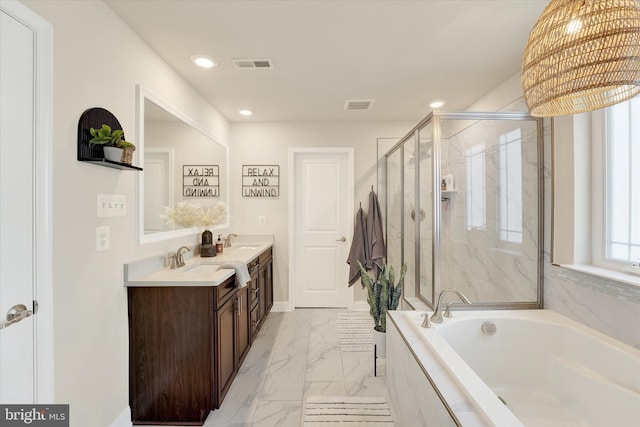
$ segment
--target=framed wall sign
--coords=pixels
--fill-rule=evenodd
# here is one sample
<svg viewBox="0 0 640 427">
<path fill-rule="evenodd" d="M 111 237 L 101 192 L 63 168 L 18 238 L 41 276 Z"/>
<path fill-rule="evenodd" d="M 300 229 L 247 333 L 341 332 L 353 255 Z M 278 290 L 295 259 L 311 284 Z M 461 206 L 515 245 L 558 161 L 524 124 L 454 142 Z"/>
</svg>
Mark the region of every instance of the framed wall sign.
<svg viewBox="0 0 640 427">
<path fill-rule="evenodd" d="M 242 165 L 242 196 L 250 198 L 275 198 L 279 197 L 279 165 Z"/>
<path fill-rule="evenodd" d="M 220 196 L 219 181 L 220 181 L 219 172 L 219 165 L 183 165 L 183 197 L 188 198 L 211 198 Z"/>
</svg>

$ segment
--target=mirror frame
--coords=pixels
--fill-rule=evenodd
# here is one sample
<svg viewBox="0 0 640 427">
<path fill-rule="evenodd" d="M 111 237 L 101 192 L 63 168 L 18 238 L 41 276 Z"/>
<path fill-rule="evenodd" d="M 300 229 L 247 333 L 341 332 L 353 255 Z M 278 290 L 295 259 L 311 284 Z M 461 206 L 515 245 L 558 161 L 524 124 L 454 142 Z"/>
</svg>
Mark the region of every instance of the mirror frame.
<svg viewBox="0 0 640 427">
<path fill-rule="evenodd" d="M 229 165 L 229 148 L 228 144 L 216 137 L 199 123 L 186 115 L 178 109 L 138 83 L 136 87 L 136 115 L 137 131 L 136 136 L 138 157 L 140 164 L 144 169 L 144 134 L 145 100 L 151 101 L 192 128 L 223 147 L 226 152 L 226 173 L 224 186 L 227 197 L 226 203 L 227 207 L 227 215 L 225 223 L 216 226 L 210 229 L 220 229 L 229 228 L 230 218 Z M 144 170 L 137 174 L 137 218 L 138 244 L 144 244 L 158 242 L 198 234 L 203 227 L 194 227 L 154 233 L 145 234 L 144 229 Z"/>
</svg>

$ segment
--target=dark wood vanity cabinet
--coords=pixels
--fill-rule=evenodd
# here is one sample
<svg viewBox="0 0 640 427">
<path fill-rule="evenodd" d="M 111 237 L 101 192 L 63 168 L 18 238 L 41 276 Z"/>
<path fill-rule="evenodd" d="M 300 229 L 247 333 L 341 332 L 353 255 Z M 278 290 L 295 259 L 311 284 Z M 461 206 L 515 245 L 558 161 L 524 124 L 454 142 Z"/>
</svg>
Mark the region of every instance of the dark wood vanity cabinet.
<svg viewBox="0 0 640 427">
<path fill-rule="evenodd" d="M 247 287 L 237 288 L 234 275 L 217 286 L 184 286 L 128 287 L 130 403 L 133 425 L 202 425 L 210 411 L 219 408 L 253 342 L 254 338 L 273 303 L 272 250 L 269 249 L 249 263 L 252 281 Z"/>
<path fill-rule="evenodd" d="M 210 411 L 220 406 L 250 346 L 250 311 L 248 305 L 248 287 L 237 289 L 235 275 L 216 287 L 128 287 L 129 316 L 130 402 L 133 424 L 175 425 L 202 425 Z"/>
</svg>

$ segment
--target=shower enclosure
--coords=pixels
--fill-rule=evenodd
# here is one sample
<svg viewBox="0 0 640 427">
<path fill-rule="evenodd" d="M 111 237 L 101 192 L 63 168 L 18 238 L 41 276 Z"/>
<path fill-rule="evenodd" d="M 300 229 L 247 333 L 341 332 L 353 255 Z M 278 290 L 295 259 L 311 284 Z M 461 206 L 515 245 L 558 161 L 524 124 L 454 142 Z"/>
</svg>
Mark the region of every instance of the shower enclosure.
<svg viewBox="0 0 640 427">
<path fill-rule="evenodd" d="M 540 308 L 542 303 L 543 181 L 543 155 L 542 120 L 534 118 L 525 113 L 508 112 L 486 113 L 464 112 L 458 113 L 432 112 L 381 157 L 381 182 L 384 188 L 387 236 L 387 261 L 397 267 L 407 262 L 408 269 L 404 285 L 404 302 L 415 308 L 419 300 L 431 306 L 442 289 L 453 287 L 463 292 L 474 304 L 474 308 Z"/>
</svg>

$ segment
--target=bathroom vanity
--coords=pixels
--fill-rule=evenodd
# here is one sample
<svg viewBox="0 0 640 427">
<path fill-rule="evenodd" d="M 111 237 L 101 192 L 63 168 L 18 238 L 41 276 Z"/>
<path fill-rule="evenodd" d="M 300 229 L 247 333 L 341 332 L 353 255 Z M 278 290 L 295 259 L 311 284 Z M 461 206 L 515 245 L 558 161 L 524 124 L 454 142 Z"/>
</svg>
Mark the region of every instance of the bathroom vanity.
<svg viewBox="0 0 640 427">
<path fill-rule="evenodd" d="M 273 303 L 272 256 L 271 244 L 259 244 L 254 246 L 243 246 L 215 258 L 191 258 L 184 267 L 176 269 L 163 268 L 150 274 L 144 274 L 146 270 L 153 270 L 151 264 L 159 260 L 145 260 L 125 266 L 125 284 L 128 290 L 130 380 L 130 401 L 133 425 L 202 425 L 210 411 L 219 408 Z M 252 269 L 252 281 L 246 287 L 237 288 L 234 269 L 218 268 L 223 262 L 240 259 Z"/>
</svg>

